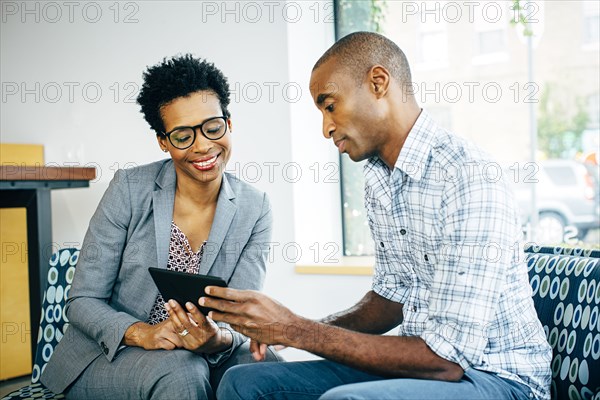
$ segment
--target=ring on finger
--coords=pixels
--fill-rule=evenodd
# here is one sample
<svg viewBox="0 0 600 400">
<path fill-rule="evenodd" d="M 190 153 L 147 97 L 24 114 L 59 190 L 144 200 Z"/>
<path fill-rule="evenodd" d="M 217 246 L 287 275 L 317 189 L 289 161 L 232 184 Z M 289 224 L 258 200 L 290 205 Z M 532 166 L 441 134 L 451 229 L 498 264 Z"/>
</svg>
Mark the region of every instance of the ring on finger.
<svg viewBox="0 0 600 400">
<path fill-rule="evenodd" d="M 184 337 L 189 334 L 189 331 L 186 329 L 182 330 L 184 331 L 177 333 L 182 337 Z"/>
</svg>

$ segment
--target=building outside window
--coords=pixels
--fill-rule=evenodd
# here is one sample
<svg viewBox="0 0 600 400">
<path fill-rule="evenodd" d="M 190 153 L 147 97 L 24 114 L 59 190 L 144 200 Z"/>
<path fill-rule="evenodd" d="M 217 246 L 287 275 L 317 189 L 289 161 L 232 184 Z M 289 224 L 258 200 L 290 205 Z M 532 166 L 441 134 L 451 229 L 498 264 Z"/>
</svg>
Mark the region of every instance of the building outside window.
<svg viewBox="0 0 600 400">
<path fill-rule="evenodd" d="M 486 1 L 481 4 L 481 12 L 473 12 L 472 25 L 474 30 L 473 39 L 474 50 L 472 60 L 472 64 L 484 64 L 508 61 L 507 31 L 509 27 L 510 2 Z"/>
<path fill-rule="evenodd" d="M 583 44 L 590 46 L 598 46 L 600 39 L 600 2 L 596 1 L 582 1 L 583 15 Z"/>
<path fill-rule="evenodd" d="M 377 31 L 395 41 L 407 56 L 411 66 L 417 102 L 433 116 L 440 125 L 473 141 L 489 153 L 502 167 L 518 198 L 526 241 L 531 238 L 531 186 L 535 184 L 540 226 L 536 231 L 539 244 L 600 248 L 598 164 L 600 59 L 598 47 L 588 47 L 598 42 L 598 1 L 554 1 L 545 3 L 521 1 L 522 13 L 532 28 L 543 20 L 543 32 L 536 31 L 532 56 L 534 80 L 530 82 L 527 75 L 528 53 L 523 38 L 524 25 L 512 23 L 514 1 L 478 2 L 336 1 L 336 34 L 338 38 L 357 30 Z M 345 155 L 341 155 L 344 252 L 345 256 L 372 255 L 374 250 L 364 210 L 362 163 L 354 163 Z M 529 104 L 534 104 L 537 137 L 536 162 L 531 161 L 529 131 Z M 443 68 L 427 68 L 428 63 L 442 63 L 447 60 Z M 427 7 L 425 23 L 422 7 Z M 584 46 L 572 46 L 583 41 Z M 427 23 L 435 18 L 440 22 Z"/>
<path fill-rule="evenodd" d="M 443 2 L 429 2 L 430 8 L 424 7 L 419 11 L 420 17 L 420 23 L 418 24 L 417 43 L 418 52 L 416 61 L 420 64 L 419 68 L 442 68 L 446 67 L 448 62 L 447 45 L 447 24 L 440 16 L 439 8 Z M 423 4 L 427 7 L 427 2 Z"/>
</svg>

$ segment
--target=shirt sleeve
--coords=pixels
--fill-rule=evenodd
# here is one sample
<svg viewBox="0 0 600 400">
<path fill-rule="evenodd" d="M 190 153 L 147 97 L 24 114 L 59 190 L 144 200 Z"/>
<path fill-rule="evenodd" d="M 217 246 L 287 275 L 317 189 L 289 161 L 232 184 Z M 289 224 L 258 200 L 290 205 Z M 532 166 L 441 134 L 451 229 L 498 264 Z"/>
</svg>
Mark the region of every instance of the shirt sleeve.
<svg viewBox="0 0 600 400">
<path fill-rule="evenodd" d="M 389 300 L 403 304 L 405 303 L 409 295 L 409 289 L 404 285 L 396 274 L 384 271 L 384 268 L 376 264 L 374 271 L 374 275 L 372 283 L 372 290 L 377 294 Z"/>
<path fill-rule="evenodd" d="M 512 260 L 512 247 L 519 236 L 520 226 L 514 198 L 503 181 L 493 181 L 484 176 L 472 177 L 450 185 L 445 192 L 441 216 L 443 241 L 430 292 L 428 305 L 429 316 L 425 324 L 421 337 L 437 355 L 458 364 L 464 369 L 480 364 L 487 341 L 488 329 L 495 316 L 496 309 Z"/>
</svg>

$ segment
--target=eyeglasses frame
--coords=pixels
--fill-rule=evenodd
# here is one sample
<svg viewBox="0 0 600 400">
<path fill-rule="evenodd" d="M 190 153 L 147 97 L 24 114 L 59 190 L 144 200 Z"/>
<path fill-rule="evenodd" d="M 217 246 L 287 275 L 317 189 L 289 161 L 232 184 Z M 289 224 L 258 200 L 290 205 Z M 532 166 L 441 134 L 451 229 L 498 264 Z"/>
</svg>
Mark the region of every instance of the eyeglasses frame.
<svg viewBox="0 0 600 400">
<path fill-rule="evenodd" d="M 228 117 L 224 116 L 215 116 L 207 119 L 200 124 L 193 126 L 179 126 L 175 128 L 168 132 L 162 132 L 161 134 L 168 139 L 172 146 L 180 150 L 184 150 L 189 148 L 195 143 L 197 136 L 196 130 L 199 128 L 201 133 L 205 138 L 209 140 L 214 141 L 221 139 L 227 133 L 228 129 Z M 192 129 L 194 136 L 192 142 L 188 146 L 181 148 L 175 145 L 172 141 L 170 135 L 174 132 L 181 129 L 185 129 L 187 128 Z M 225 123 L 225 129 L 222 135 L 217 138 L 210 138 L 206 135 L 202 129 L 203 125 L 216 119 L 223 119 Z"/>
</svg>

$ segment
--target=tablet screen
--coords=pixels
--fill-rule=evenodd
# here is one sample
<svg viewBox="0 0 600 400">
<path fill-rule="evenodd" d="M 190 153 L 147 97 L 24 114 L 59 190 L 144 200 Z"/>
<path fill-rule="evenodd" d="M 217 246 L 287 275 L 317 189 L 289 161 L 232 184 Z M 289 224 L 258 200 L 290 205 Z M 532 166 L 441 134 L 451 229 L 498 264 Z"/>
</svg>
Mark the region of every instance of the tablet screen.
<svg viewBox="0 0 600 400">
<path fill-rule="evenodd" d="M 227 287 L 226 282 L 222 278 L 206 275 L 192 274 L 151 267 L 148 269 L 152 277 L 162 296 L 165 301 L 172 299 L 176 301 L 185 309 L 185 303 L 189 301 L 197 307 L 206 316 L 211 309 L 209 308 L 198 306 L 198 299 L 206 294 L 204 290 L 206 286 L 214 286 Z"/>
</svg>

